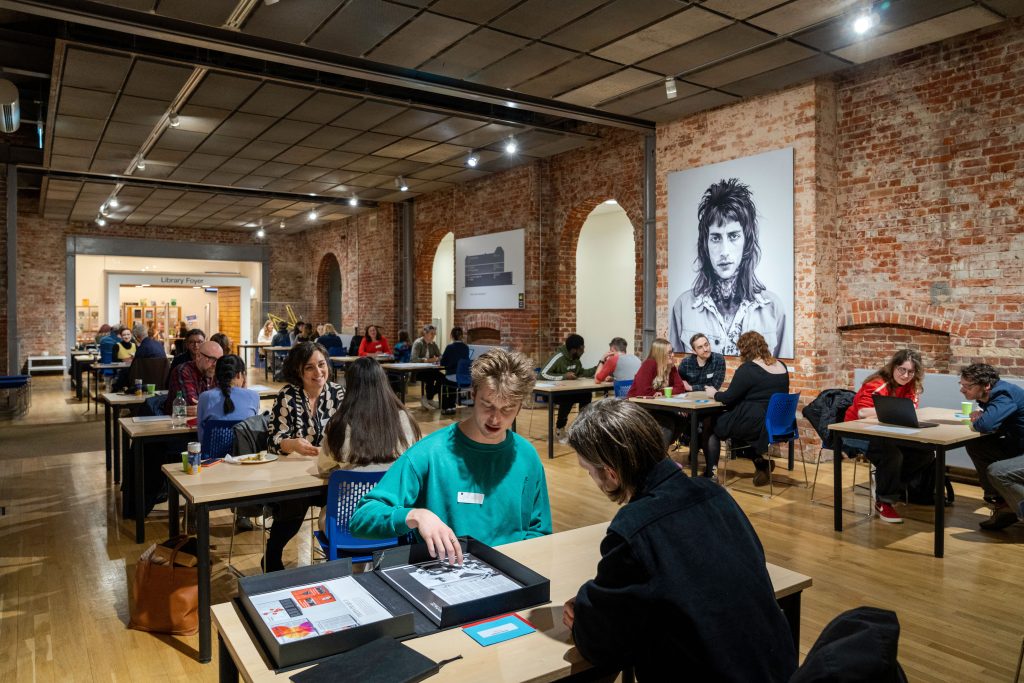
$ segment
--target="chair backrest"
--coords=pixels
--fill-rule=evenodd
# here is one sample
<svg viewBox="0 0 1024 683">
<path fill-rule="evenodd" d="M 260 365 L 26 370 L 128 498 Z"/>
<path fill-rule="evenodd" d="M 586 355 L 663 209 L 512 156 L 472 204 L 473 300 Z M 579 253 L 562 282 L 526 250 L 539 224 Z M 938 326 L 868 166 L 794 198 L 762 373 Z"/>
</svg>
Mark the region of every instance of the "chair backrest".
<svg viewBox="0 0 1024 683">
<path fill-rule="evenodd" d="M 234 427 L 240 420 L 224 420 L 208 419 L 203 424 L 203 436 L 201 444 L 201 451 L 204 458 L 218 458 L 232 452 L 235 438 Z"/>
<path fill-rule="evenodd" d="M 267 449 L 269 442 L 269 414 L 259 414 L 245 419 L 234 425 L 233 455 L 238 455 L 257 452 Z"/>
<path fill-rule="evenodd" d="M 354 511 L 361 498 L 375 486 L 384 475 L 386 471 L 356 471 L 339 469 L 331 473 L 328 483 L 325 529 L 328 538 L 334 546 L 344 545 L 348 542 L 357 544 L 363 541 L 352 536 L 349 531 L 349 522 Z"/>
<path fill-rule="evenodd" d="M 144 406 L 140 413 L 143 415 L 154 416 L 165 415 L 164 409 L 168 398 L 163 394 L 158 394 L 153 396 L 146 398 L 144 402 Z"/>
<path fill-rule="evenodd" d="M 327 349 L 329 356 L 336 356 L 340 357 L 342 356 L 346 356 L 348 351 L 347 347 L 333 346 Z"/>
<path fill-rule="evenodd" d="M 167 389 L 168 368 L 171 362 L 167 357 L 161 358 L 137 358 L 132 361 L 128 375 L 128 387 L 134 386 L 136 380 L 141 379 L 144 384 L 154 384 L 157 390 Z"/>
<path fill-rule="evenodd" d="M 470 386 L 472 382 L 470 369 L 471 371 L 472 360 L 468 359 L 459 359 L 456 372 L 456 382 L 461 387 L 466 387 Z"/>
<path fill-rule="evenodd" d="M 766 425 L 769 444 L 800 437 L 796 422 L 796 410 L 799 402 L 800 392 L 790 394 L 782 393 L 773 394 L 770 398 L 766 413 Z"/>
<path fill-rule="evenodd" d="M 116 344 L 116 342 L 111 343 L 101 343 L 99 348 L 100 354 L 100 363 L 105 364 L 111 363 L 113 360 L 113 355 Z"/>
<path fill-rule="evenodd" d="M 613 385 L 615 398 L 626 398 L 634 380 L 630 379 L 628 380 L 614 380 Z"/>
</svg>

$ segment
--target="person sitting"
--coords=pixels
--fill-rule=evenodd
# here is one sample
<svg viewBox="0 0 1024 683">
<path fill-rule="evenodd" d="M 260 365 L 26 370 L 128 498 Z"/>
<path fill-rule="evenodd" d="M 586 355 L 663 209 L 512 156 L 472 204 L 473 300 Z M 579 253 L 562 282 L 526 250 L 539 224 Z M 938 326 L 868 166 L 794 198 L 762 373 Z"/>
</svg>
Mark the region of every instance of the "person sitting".
<svg viewBox="0 0 1024 683">
<path fill-rule="evenodd" d="M 551 517 L 544 468 L 532 443 L 510 429 L 535 381 L 529 362 L 521 354 L 495 347 L 478 358 L 472 366 L 473 411 L 469 417 L 431 434 L 414 444 L 392 465 L 378 485 L 362 498 L 350 521 L 350 532 L 359 537 L 377 539 L 402 536 L 413 529 L 425 543 L 431 556 L 461 565 L 462 551 L 456 536 L 470 536 L 491 546 L 551 534 Z"/>
<path fill-rule="evenodd" d="M 283 321 L 278 324 L 278 329 L 271 341 L 271 345 L 277 347 L 289 348 L 293 345 L 289 333 L 287 322 Z"/>
<path fill-rule="evenodd" d="M 210 419 L 239 421 L 258 414 L 260 409 L 260 396 L 258 392 L 247 388 L 247 374 L 244 360 L 239 355 L 227 354 L 218 359 L 214 368 L 214 380 L 217 386 L 200 394 L 197 409 L 197 435 L 200 443 L 203 439 L 205 422 Z"/>
<path fill-rule="evenodd" d="M 135 359 L 152 357 L 161 358 L 165 357 L 163 346 L 148 336 L 147 329 L 140 321 L 133 325 L 132 336 L 138 340 L 134 356 L 130 359 L 133 364 Z M 130 367 L 119 370 L 113 386 L 113 391 L 120 391 L 126 389 L 131 389 L 128 384 L 131 371 Z M 154 321 L 149 322 L 149 331 L 155 335 L 157 329 Z M 119 349 L 124 348 L 119 345 Z"/>
<path fill-rule="evenodd" d="M 196 416 L 199 397 L 202 393 L 215 387 L 215 376 L 216 364 L 223 354 L 222 346 L 212 341 L 205 341 L 197 349 L 195 360 L 181 364 L 172 371 L 168 383 L 168 391 L 164 406 L 164 414 L 171 415 L 177 394 L 181 392 L 186 404 L 186 408 L 188 416 Z"/>
<path fill-rule="evenodd" d="M 993 508 L 990 518 L 980 523 L 982 529 L 992 531 L 1005 529 L 1024 517 L 1024 388 L 1002 380 L 995 368 L 988 364 L 976 363 L 963 368 L 960 375 L 960 390 L 965 399 L 978 402 L 978 409 L 971 413 L 971 429 L 988 436 L 967 442 L 966 449 L 974 464 L 986 499 L 992 502 Z"/>
<path fill-rule="evenodd" d="M 358 353 L 359 356 L 377 355 L 391 355 L 391 348 L 387 340 L 380 332 L 378 326 L 374 325 L 369 325 L 366 329 L 366 334 L 360 343 Z"/>
<path fill-rule="evenodd" d="M 358 356 L 361 343 L 363 339 L 363 335 L 361 335 L 359 325 L 353 327 L 354 333 L 350 341 L 348 349 L 348 356 L 353 357 Z"/>
<path fill-rule="evenodd" d="M 664 394 L 665 389 L 671 389 L 674 394 L 683 394 L 691 388 L 681 379 L 670 354 L 671 348 L 668 340 L 658 338 L 652 342 L 648 355 L 639 368 L 630 387 L 627 397 L 655 397 Z M 651 414 L 661 429 L 665 448 L 677 440 L 684 424 L 687 420 L 677 412 L 660 410 Z"/>
<path fill-rule="evenodd" d="M 580 359 L 585 351 L 585 342 L 583 337 L 575 333 L 568 335 L 563 346 L 559 347 L 540 370 L 540 378 L 556 381 L 596 376 L 596 368 L 585 369 Z M 580 411 L 591 402 L 592 392 L 588 390 L 579 392 L 562 392 L 552 395 L 551 400 L 554 400 L 558 408 L 555 437 L 562 443 L 566 442 L 566 426 L 572 406 L 578 403 Z"/>
<path fill-rule="evenodd" d="M 721 440 L 728 438 L 751 445 L 754 449 L 753 457 L 755 468 L 753 482 L 755 486 L 763 486 L 768 484 L 775 463 L 763 457 L 768 451 L 768 436 L 765 421 L 769 400 L 774 393 L 789 393 L 789 375 L 787 366 L 780 360 L 773 357 L 763 336 L 754 330 L 741 334 L 737 342 L 742 363 L 737 369 L 727 390 L 722 391 L 712 386 L 706 386 L 705 391 L 708 397 L 725 405 L 728 410 L 715 420 L 713 429 L 707 440 L 705 476 L 712 476 L 719 460 Z"/>
<path fill-rule="evenodd" d="M 97 347 L 101 344 L 103 339 L 110 336 L 111 332 L 111 324 L 105 323 L 100 326 L 95 337 L 95 342 Z"/>
<path fill-rule="evenodd" d="M 439 361 L 444 370 L 444 376 L 441 381 L 441 401 L 440 406 L 442 415 L 453 415 L 456 411 L 456 402 L 458 391 L 457 371 L 460 361 L 470 359 L 470 348 L 463 340 L 464 333 L 461 327 L 456 326 L 451 331 L 451 342 L 446 347 Z"/>
<path fill-rule="evenodd" d="M 185 353 L 187 349 L 185 342 L 189 331 L 186 321 L 180 321 L 179 324 L 177 336 L 174 341 L 172 357 Z"/>
<path fill-rule="evenodd" d="M 408 331 L 400 330 L 398 334 L 398 340 L 393 349 L 395 362 L 402 363 L 406 363 L 410 362 L 411 354 L 411 345 Z"/>
<path fill-rule="evenodd" d="M 334 355 L 344 355 L 346 350 L 343 342 L 333 325 L 326 322 L 323 326 L 323 333 L 317 338 L 317 342 L 326 348 L 330 354 L 333 350 L 339 352 Z"/>
<path fill-rule="evenodd" d="M 413 342 L 410 357 L 410 362 L 417 363 L 438 363 L 441 353 L 436 341 L 436 327 L 431 324 L 423 325 L 420 337 Z M 439 372 L 432 370 L 426 370 L 416 373 L 416 379 L 422 383 L 421 404 L 425 409 L 431 410 L 439 407 L 437 402 L 433 400 L 439 392 L 442 378 Z"/>
<path fill-rule="evenodd" d="M 622 506 L 607 528 L 595 577 L 585 583 L 563 608 L 563 618 L 581 655 L 593 664 L 617 670 L 632 667 L 638 681 L 663 680 L 670 671 L 685 672 L 686 680 L 787 682 L 797 667 L 797 654 L 787 622 L 777 603 L 762 546 L 752 525 L 732 497 L 722 488 L 706 480 L 688 478 L 665 453 L 656 423 L 645 409 L 627 401 L 600 401 L 582 411 L 569 431 L 569 443 L 577 452 L 579 464 L 607 497 Z M 730 640 L 749 644 L 741 657 L 722 641 L 727 633 Z"/>
<path fill-rule="evenodd" d="M 888 523 L 902 523 L 903 519 L 894 508 L 895 503 L 901 500 L 908 482 L 933 463 L 933 455 L 930 450 L 914 447 L 904 442 L 899 445 L 887 440 L 869 439 L 866 457 L 875 467 L 875 510 L 879 519 Z M 875 417 L 874 396 L 887 396 L 910 399 L 916 407 L 923 387 L 923 370 L 920 353 L 910 349 L 904 349 L 896 352 L 884 366 L 867 378 L 855 395 L 853 403 L 845 413 L 844 421 Z"/>
<path fill-rule="evenodd" d="M 268 319 L 264 324 L 257 337 L 257 343 L 264 344 L 268 344 L 272 343 L 273 337 L 275 332 L 273 320 Z"/>
<path fill-rule="evenodd" d="M 147 326 L 145 339 L 138 346 L 135 356 L 137 359 L 146 358 L 166 358 L 166 352 L 163 344 L 158 339 L 159 328 L 155 323 L 151 322 Z"/>
<path fill-rule="evenodd" d="M 330 367 L 326 349 L 314 342 L 301 342 L 289 351 L 282 370 L 286 383 L 275 399 L 269 431 L 268 450 L 273 453 L 310 457 L 319 456 L 325 428 L 340 405 L 345 393 L 341 386 L 329 381 Z M 322 495 L 309 498 L 278 503 L 274 507 L 274 520 L 267 542 L 263 564 L 264 572 L 283 570 L 283 552 L 287 543 L 300 529 L 310 504 L 321 504 Z"/>
<path fill-rule="evenodd" d="M 173 357 L 169 372 L 169 378 L 174 372 L 178 366 L 196 359 L 199 347 L 206 341 L 205 333 L 201 329 L 193 328 L 186 333 L 184 340 L 184 345 L 185 351 Z"/>
<path fill-rule="evenodd" d="M 621 337 L 615 337 L 610 341 L 608 351 L 598 362 L 595 374 L 595 383 L 602 383 L 609 380 L 614 381 L 633 380 L 641 365 L 641 361 L 636 355 L 627 353 L 628 346 L 626 340 Z"/>
<path fill-rule="evenodd" d="M 123 362 L 132 360 L 135 355 L 137 347 L 132 330 L 126 327 L 122 327 L 119 331 L 119 340 L 115 349 L 116 351 L 115 360 Z"/>
<path fill-rule="evenodd" d="M 217 343 L 221 346 L 224 355 L 232 353 L 232 342 L 229 336 L 222 332 L 217 332 L 210 337 L 210 341 Z"/>
<path fill-rule="evenodd" d="M 390 388 L 387 377 L 379 363 L 369 358 L 360 358 L 349 366 L 346 372 L 346 391 L 337 410 L 328 422 L 317 463 L 319 475 L 326 478 L 336 469 L 364 471 L 386 471 L 398 457 L 421 438 L 419 426 Z M 319 527 L 324 528 L 324 512 Z"/>
<path fill-rule="evenodd" d="M 692 391 L 704 391 L 707 386 L 721 387 L 725 381 L 726 367 L 725 356 L 712 350 L 710 342 L 704 333 L 699 332 L 691 336 L 689 343 L 693 353 L 685 357 L 678 366 L 679 373 L 684 382 L 690 385 Z M 707 453 L 707 439 L 711 429 L 712 419 L 709 415 L 701 420 L 698 427 L 702 447 Z M 683 420 L 681 438 L 682 442 L 689 444 L 690 434 L 690 420 Z"/>
</svg>

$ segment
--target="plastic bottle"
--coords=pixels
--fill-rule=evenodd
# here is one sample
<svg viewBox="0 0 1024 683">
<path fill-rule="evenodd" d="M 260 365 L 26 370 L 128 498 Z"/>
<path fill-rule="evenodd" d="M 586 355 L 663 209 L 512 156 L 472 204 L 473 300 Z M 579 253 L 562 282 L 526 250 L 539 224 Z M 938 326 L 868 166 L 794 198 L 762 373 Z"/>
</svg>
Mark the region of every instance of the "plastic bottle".
<svg viewBox="0 0 1024 683">
<path fill-rule="evenodd" d="M 185 427 L 187 419 L 186 403 L 183 394 L 183 392 L 179 391 L 176 396 L 172 404 L 172 427 L 181 428 Z"/>
</svg>

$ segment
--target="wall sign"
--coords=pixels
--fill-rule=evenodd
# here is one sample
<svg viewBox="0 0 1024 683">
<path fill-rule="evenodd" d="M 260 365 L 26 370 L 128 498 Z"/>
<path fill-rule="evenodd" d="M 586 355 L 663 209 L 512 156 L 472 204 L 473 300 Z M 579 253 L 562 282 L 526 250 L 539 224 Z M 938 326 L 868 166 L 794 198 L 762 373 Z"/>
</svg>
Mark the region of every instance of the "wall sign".
<svg viewBox="0 0 1024 683">
<path fill-rule="evenodd" d="M 455 241 L 456 278 L 456 308 L 461 309 L 512 309 L 525 307 L 524 289 L 525 277 L 525 229 L 501 232 L 460 239 Z"/>
</svg>

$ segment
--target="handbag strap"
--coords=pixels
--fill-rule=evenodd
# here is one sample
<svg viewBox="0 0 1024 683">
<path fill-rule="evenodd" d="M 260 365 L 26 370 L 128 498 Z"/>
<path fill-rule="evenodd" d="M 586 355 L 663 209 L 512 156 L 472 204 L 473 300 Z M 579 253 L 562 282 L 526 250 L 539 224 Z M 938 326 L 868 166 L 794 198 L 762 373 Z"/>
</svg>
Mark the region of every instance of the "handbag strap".
<svg viewBox="0 0 1024 683">
<path fill-rule="evenodd" d="M 174 544 L 170 559 L 170 563 L 172 570 L 176 565 L 176 556 L 181 549 L 188 543 L 190 537 L 186 534 L 181 534 L 173 539 Z"/>
</svg>

